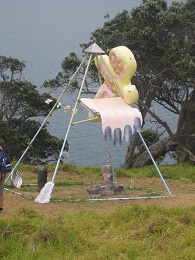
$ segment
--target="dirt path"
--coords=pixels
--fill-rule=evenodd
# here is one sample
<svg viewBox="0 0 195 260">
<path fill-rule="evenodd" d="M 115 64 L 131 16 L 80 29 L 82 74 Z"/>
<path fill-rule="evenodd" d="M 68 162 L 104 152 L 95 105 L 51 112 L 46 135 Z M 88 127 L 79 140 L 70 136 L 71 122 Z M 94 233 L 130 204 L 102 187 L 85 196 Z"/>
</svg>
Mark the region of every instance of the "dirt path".
<svg viewBox="0 0 195 260">
<path fill-rule="evenodd" d="M 137 195 L 140 196 L 140 187 L 146 187 L 146 189 L 158 189 L 158 191 L 166 193 L 165 187 L 162 184 L 161 180 L 156 178 L 147 178 L 145 179 L 139 179 L 135 180 L 135 184 L 139 189 L 132 190 L 128 189 L 126 197 L 132 199 L 109 201 L 102 201 L 68 202 L 51 202 L 47 204 L 42 204 L 36 203 L 32 200 L 28 198 L 12 193 L 9 191 L 5 191 L 4 212 L 1 216 L 8 216 L 13 214 L 17 210 L 21 207 L 30 207 L 47 216 L 57 216 L 64 212 L 77 212 L 81 210 L 96 210 L 97 212 L 101 212 L 112 211 L 116 209 L 126 207 L 130 207 L 135 204 L 138 204 L 144 207 L 152 204 L 153 205 L 168 207 L 178 206 L 183 207 L 195 207 L 195 183 L 186 180 L 182 181 L 176 181 L 170 180 L 166 181 L 171 192 L 173 196 L 171 197 L 167 195 L 169 197 L 160 198 L 156 199 L 152 198 L 144 199 L 134 199 Z M 71 197 L 73 191 L 79 194 L 87 194 L 86 187 L 64 187 L 54 186 L 54 191 L 53 189 L 52 196 L 61 198 L 66 197 Z M 35 196 L 39 194 L 35 189 L 29 192 L 28 191 L 22 193 Z M 123 178 L 117 180 L 121 183 L 128 183 L 130 180 Z M 21 191 L 13 189 L 17 192 Z M 111 198 L 117 197 L 116 195 Z"/>
</svg>

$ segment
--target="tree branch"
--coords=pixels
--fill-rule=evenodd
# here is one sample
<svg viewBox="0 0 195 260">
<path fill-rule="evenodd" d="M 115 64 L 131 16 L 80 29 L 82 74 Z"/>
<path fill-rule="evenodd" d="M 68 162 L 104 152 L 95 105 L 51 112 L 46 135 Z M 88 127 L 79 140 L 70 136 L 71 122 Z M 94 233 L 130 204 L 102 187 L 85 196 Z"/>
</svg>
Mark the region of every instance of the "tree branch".
<svg viewBox="0 0 195 260">
<path fill-rule="evenodd" d="M 159 123 L 166 129 L 170 137 L 173 137 L 174 134 L 172 132 L 170 128 L 165 121 L 163 121 L 153 112 L 146 106 L 144 102 L 139 99 L 139 101 L 138 101 L 141 106 L 144 106 L 144 109 L 154 118 L 159 122 L 157 123 Z"/>
</svg>

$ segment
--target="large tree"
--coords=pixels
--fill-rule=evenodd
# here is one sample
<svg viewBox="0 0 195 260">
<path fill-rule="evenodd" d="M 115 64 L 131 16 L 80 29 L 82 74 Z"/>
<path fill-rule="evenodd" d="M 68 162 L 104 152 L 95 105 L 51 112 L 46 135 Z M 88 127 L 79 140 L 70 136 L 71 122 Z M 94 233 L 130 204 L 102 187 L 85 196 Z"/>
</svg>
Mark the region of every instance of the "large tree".
<svg viewBox="0 0 195 260">
<path fill-rule="evenodd" d="M 195 13 L 195 0 L 189 0 L 184 3 L 173 2 L 169 7 L 165 0 L 143 0 L 141 5 L 133 9 L 129 12 L 125 11 L 116 15 L 114 19 L 106 21 L 103 27 L 96 30 L 91 34 L 90 42 L 86 44 L 80 44 L 83 50 L 94 41 L 107 53 L 115 46 L 125 45 L 131 49 L 135 56 L 138 64 L 138 68 L 136 74 L 133 79 L 133 83 L 137 86 L 140 98 L 138 104 L 139 108 L 142 113 L 145 123 L 146 115 L 150 114 L 154 121 L 163 127 L 167 134 L 158 139 L 149 147 L 155 159 L 173 150 L 177 155 L 179 161 L 190 160 L 195 163 L 195 78 L 195 25 L 194 21 Z M 150 158 L 147 153 L 142 151 L 140 155 L 135 157 L 135 150 L 138 143 L 137 137 L 135 134 L 133 140 L 128 148 L 124 164 L 125 168 L 142 166 L 151 163 Z M 63 72 L 58 74 L 55 80 L 56 86 L 59 86 L 67 81 L 77 65 L 79 64 L 79 60 L 75 53 L 71 53 L 64 61 L 62 65 Z M 174 133 L 166 121 L 161 119 L 159 115 L 154 112 L 155 104 L 160 105 L 164 110 L 178 116 L 177 129 Z M 97 73 L 92 65 L 89 77 L 86 82 L 86 86 L 97 81 Z M 72 86 L 72 90 L 79 88 L 79 77 L 83 74 L 80 73 Z M 49 82 L 45 82 L 45 86 L 50 85 Z M 85 91 L 90 91 L 86 87 Z"/>
<path fill-rule="evenodd" d="M 21 79 L 22 73 L 25 67 L 25 64 L 17 59 L 0 56 L 0 143 L 11 156 L 15 160 L 19 159 L 21 155 L 40 127 L 40 123 L 38 119 L 44 118 L 49 112 L 51 108 L 45 103 L 46 99 L 52 97 L 48 94 L 44 94 L 40 95 L 36 89 L 36 87 L 29 82 Z M 48 160 L 52 156 L 54 152 L 57 153 L 61 147 L 62 141 L 50 135 L 45 126 L 44 126 L 30 148 L 24 159 L 25 162 L 31 162 L 32 158 L 39 162 L 44 159 Z"/>
</svg>

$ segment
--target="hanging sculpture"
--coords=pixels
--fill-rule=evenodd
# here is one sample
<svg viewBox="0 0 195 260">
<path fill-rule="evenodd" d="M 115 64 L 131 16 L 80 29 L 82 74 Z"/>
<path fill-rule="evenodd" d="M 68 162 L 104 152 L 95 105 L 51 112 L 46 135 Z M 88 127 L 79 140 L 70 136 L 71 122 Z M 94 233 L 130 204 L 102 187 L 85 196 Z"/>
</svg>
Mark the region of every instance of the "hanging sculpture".
<svg viewBox="0 0 195 260">
<path fill-rule="evenodd" d="M 72 114 L 67 129 L 53 176 L 51 181 L 46 183 L 44 187 L 41 189 L 40 194 L 36 197 L 35 202 L 42 203 L 49 203 L 59 165 L 64 153 L 65 146 L 71 126 L 80 123 L 90 121 L 101 121 L 103 133 L 109 146 L 112 139 L 115 146 L 120 146 L 123 138 L 126 143 L 131 143 L 131 138 L 134 132 L 137 132 L 151 157 L 152 161 L 170 196 L 171 194 L 148 148 L 143 139 L 141 132 L 142 116 L 140 112 L 137 108 L 132 108 L 131 105 L 138 101 L 138 92 L 135 85 L 131 85 L 131 80 L 136 71 L 137 65 L 134 55 L 127 47 L 123 46 L 116 47 L 111 50 L 108 57 L 104 52 L 95 42 L 85 50 L 86 54 L 80 65 L 59 97 L 38 131 L 33 138 L 10 174 L 5 181 L 14 176 L 14 171 L 28 150 L 29 147 L 33 142 L 41 129 L 56 106 L 76 75 L 86 59 L 88 58 L 88 61 L 85 72 L 75 104 L 72 110 Z M 99 72 L 104 77 L 104 82 L 101 84 L 101 78 L 99 74 L 100 86 L 94 99 L 86 98 L 81 98 L 81 95 L 91 60 L 93 55 L 96 55 L 94 60 Z M 83 104 L 90 114 L 89 118 L 78 122 L 73 122 L 74 115 L 78 104 Z M 116 187 L 114 172 L 112 172 L 113 183 Z M 65 111 L 69 111 L 69 107 L 65 107 Z"/>
<path fill-rule="evenodd" d="M 131 80 L 136 71 L 137 65 L 134 55 L 126 46 L 119 46 L 114 48 L 110 51 L 109 56 L 105 54 L 97 55 L 94 60 L 99 73 L 100 87 L 97 92 L 94 99 L 85 98 L 81 98 L 81 102 L 90 108 L 89 117 L 94 122 L 102 122 L 102 130 L 106 139 L 114 139 L 113 144 L 119 147 L 122 143 L 122 138 L 128 144 L 131 142 L 134 131 L 134 118 L 139 117 L 142 124 L 142 116 L 139 110 L 136 108 L 131 107 L 131 105 L 138 101 L 139 95 L 136 86 L 131 83 Z M 100 73 L 105 81 L 101 83 Z M 109 133 L 112 137 L 107 137 Z"/>
<path fill-rule="evenodd" d="M 133 54 L 130 49 L 125 46 L 119 46 L 114 48 L 110 51 L 109 56 L 105 54 L 103 55 L 99 55 L 94 59 L 96 66 L 103 77 L 104 81 L 97 92 L 95 98 L 109 98 L 122 96 L 127 104 L 131 105 L 138 101 L 139 95 L 136 86 L 131 84 L 131 80 L 136 71 L 137 65 L 135 58 Z"/>
</svg>

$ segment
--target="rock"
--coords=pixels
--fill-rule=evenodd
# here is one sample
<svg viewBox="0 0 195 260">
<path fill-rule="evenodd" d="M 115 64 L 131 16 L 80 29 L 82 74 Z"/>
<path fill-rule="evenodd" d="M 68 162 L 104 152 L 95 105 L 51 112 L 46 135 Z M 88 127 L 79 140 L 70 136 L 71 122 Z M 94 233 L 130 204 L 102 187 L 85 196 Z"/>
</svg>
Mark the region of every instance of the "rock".
<svg viewBox="0 0 195 260">
<path fill-rule="evenodd" d="M 119 184 L 115 184 L 114 187 L 114 194 L 126 194 L 126 189 L 123 185 Z"/>
<path fill-rule="evenodd" d="M 90 198 L 98 198 L 102 196 L 105 196 L 117 194 L 126 194 L 126 190 L 124 186 L 120 184 L 108 183 L 109 182 L 104 182 L 102 183 L 97 183 L 87 188 L 88 193 Z"/>
<path fill-rule="evenodd" d="M 112 167 L 111 165 L 104 165 L 102 168 L 103 181 L 106 182 L 113 182 L 113 178 Z"/>
<path fill-rule="evenodd" d="M 38 170 L 38 182 L 37 191 L 40 192 L 41 190 L 47 182 L 47 171 L 46 167 L 39 167 Z"/>
<path fill-rule="evenodd" d="M 101 191 L 100 185 L 96 184 L 93 185 L 88 188 L 87 187 L 88 194 L 89 192 L 89 197 L 92 198 L 98 198 L 102 195 L 101 194 L 100 190 Z"/>
<path fill-rule="evenodd" d="M 96 183 L 89 187 L 87 189 L 90 198 L 98 198 L 102 196 L 105 196 L 117 194 L 126 194 L 126 190 L 124 186 L 120 184 L 113 183 L 113 175 L 112 166 L 110 165 L 104 165 L 102 168 L 103 182 L 100 183 Z"/>
</svg>

